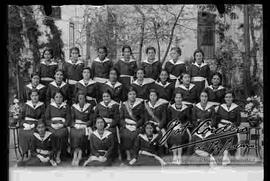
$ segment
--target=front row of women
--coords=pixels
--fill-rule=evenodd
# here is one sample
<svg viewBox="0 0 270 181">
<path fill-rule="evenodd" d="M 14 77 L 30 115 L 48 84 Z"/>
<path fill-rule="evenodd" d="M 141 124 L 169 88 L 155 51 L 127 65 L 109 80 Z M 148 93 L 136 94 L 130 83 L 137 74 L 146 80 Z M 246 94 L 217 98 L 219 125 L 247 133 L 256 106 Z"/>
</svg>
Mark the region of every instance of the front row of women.
<svg viewBox="0 0 270 181">
<path fill-rule="evenodd" d="M 33 89 L 31 93 L 31 101 L 27 101 L 24 108 L 23 115 L 24 119 L 21 123 L 22 128 L 19 131 L 20 146 L 27 157 L 26 161 L 22 161 L 19 165 L 56 165 L 61 162 L 62 154 L 66 154 L 70 137 L 70 151 L 73 155 L 72 165 L 78 165 L 83 156 L 90 156 L 83 165 L 110 165 L 120 156 L 122 161 L 130 165 L 164 165 L 165 163 L 161 157 L 166 155 L 166 149 L 192 142 L 205 139 L 214 134 L 210 132 L 199 134 L 197 130 L 194 135 L 190 133 L 199 126 L 199 129 L 213 127 L 217 128 L 229 124 L 238 127 L 240 123 L 240 108 L 233 102 L 233 96 L 232 92 L 226 92 L 225 97 L 225 103 L 216 107 L 208 101 L 208 94 L 204 90 L 200 95 L 200 102 L 193 105 L 183 104 L 181 92 L 176 91 L 173 104 L 169 104 L 169 102 L 159 98 L 157 90 L 150 89 L 149 102 L 136 97 L 136 90 L 131 87 L 128 91 L 128 100 L 120 104 L 111 99 L 111 95 L 109 91 L 103 93 L 101 102 L 97 104 L 95 108 L 92 104 L 86 102 L 86 97 L 84 92 L 79 91 L 77 98 L 77 102 L 70 107 L 63 100 L 63 94 L 59 91 L 53 95 L 54 100 L 47 106 L 46 111 L 43 103 L 39 102 L 37 90 Z M 208 144 L 207 142 L 199 145 L 195 145 L 184 148 L 177 148 L 172 150 L 173 154 L 173 163 L 181 164 L 183 155 L 188 155 L 192 158 L 201 157 L 213 158 L 209 147 L 201 145 Z M 188 129 L 184 129 L 183 133 L 179 134 L 170 134 L 164 144 L 160 144 L 160 139 L 171 128 L 176 132 L 186 124 Z M 238 141 L 237 136 L 232 136 L 233 144 L 237 144 Z M 230 149 L 229 152 L 234 157 L 236 149 Z M 208 119 L 212 120 L 201 126 L 200 124 Z M 220 141 L 225 142 L 227 138 Z"/>
</svg>

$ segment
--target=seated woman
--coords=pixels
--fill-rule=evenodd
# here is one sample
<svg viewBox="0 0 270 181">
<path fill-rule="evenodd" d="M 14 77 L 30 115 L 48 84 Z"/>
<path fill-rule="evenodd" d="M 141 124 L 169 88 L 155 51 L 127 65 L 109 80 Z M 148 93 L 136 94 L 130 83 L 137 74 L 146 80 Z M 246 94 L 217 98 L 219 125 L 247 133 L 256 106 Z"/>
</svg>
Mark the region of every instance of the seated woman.
<svg viewBox="0 0 270 181">
<path fill-rule="evenodd" d="M 212 76 L 211 83 L 212 81 L 212 85 L 209 86 L 204 90 L 208 93 L 209 97 L 208 99 L 210 103 L 211 103 L 216 106 L 217 106 L 224 102 L 225 90 L 226 89 L 222 86 L 221 85 L 222 81 L 222 77 L 220 73 L 214 73 Z"/>
<path fill-rule="evenodd" d="M 45 122 L 42 121 L 44 120 L 39 120 L 37 123 L 36 131 L 34 132 L 32 136 L 31 153 L 31 158 L 28 160 L 24 162 L 20 162 L 19 161 L 18 166 L 55 166 L 57 165 L 55 161 L 54 160 L 54 150 L 53 146 L 54 138 L 51 132 L 47 131 L 45 126 Z"/>
<path fill-rule="evenodd" d="M 168 115 L 168 121 L 169 121 L 167 130 L 172 130 L 167 141 L 169 149 L 170 148 L 184 144 L 186 144 L 190 142 L 191 138 L 191 136 L 188 125 L 191 121 L 191 108 L 182 103 L 182 96 L 181 92 L 176 92 L 175 95 L 174 99 L 175 103 L 171 105 L 169 105 L 168 110 L 167 117 Z M 173 158 L 172 163 L 177 164 L 181 164 L 182 162 L 182 155 L 187 155 L 187 149 L 185 148 L 179 148 L 172 150 L 173 154 Z"/>
<path fill-rule="evenodd" d="M 90 142 L 91 150 L 90 157 L 85 161 L 84 166 L 107 166 L 111 165 L 112 158 L 112 154 L 114 147 L 114 140 L 113 136 L 111 132 L 105 129 L 107 125 L 107 124 L 103 118 L 97 116 L 95 125 L 96 129 L 90 136 Z"/>
<path fill-rule="evenodd" d="M 136 139 L 134 144 L 133 151 L 134 153 L 132 159 L 129 163 L 129 165 L 138 166 L 157 166 L 162 165 L 162 166 L 166 164 L 159 155 L 161 150 L 160 148 L 159 141 L 162 136 L 162 135 L 157 133 L 156 128 L 155 130 L 156 126 L 151 122 L 146 122 L 144 126 L 143 133 L 139 134 Z"/>
<path fill-rule="evenodd" d="M 159 94 L 159 97 L 166 100 L 170 102 L 172 98 L 173 90 L 174 92 L 174 86 L 172 82 L 171 84 L 168 80 L 168 74 L 167 70 L 163 69 L 162 69 L 159 76 L 159 79 L 154 83 L 153 88 L 156 89 Z"/>
<path fill-rule="evenodd" d="M 217 110 L 215 126 L 219 128 L 224 127 L 228 127 L 228 129 L 232 127 L 236 128 L 239 127 L 240 123 L 241 123 L 240 108 L 237 104 L 233 103 L 233 100 L 234 96 L 232 91 L 228 90 L 225 94 L 225 103 L 220 105 Z M 237 158 L 238 155 L 239 157 L 239 152 L 236 154 L 239 149 L 235 148 L 237 149 L 230 149 L 229 151 L 227 150 L 224 151 L 223 164 L 229 164 L 230 162 L 228 155 L 228 153 L 232 156 Z M 223 145 L 226 144 L 227 141 L 231 140 L 232 146 L 233 146 L 237 145 L 239 140 L 240 140 L 239 136 L 239 132 L 237 135 L 234 135 L 230 137 L 223 138 L 221 141 Z"/>
<path fill-rule="evenodd" d="M 140 68 L 138 68 L 136 72 L 136 78 L 137 78 L 132 84 L 132 86 L 136 89 L 137 95 L 138 98 L 145 99 L 145 100 L 148 99 L 149 91 L 149 89 L 153 86 L 154 82 L 152 79 L 145 79 L 144 76 L 144 69 Z"/>
<path fill-rule="evenodd" d="M 190 75 L 186 73 L 183 73 L 182 76 L 182 81 L 183 83 L 178 86 L 180 87 L 176 87 L 175 90 L 175 91 L 179 91 L 182 95 L 182 103 L 191 107 L 193 107 L 191 106 L 199 101 L 199 92 L 198 87 L 194 84 L 190 82 Z"/>
<path fill-rule="evenodd" d="M 86 102 L 86 96 L 84 92 L 80 91 L 79 91 L 77 95 L 77 103 L 72 105 L 71 110 L 71 121 L 70 138 L 71 152 L 73 152 L 73 156 L 72 165 L 77 166 L 78 166 L 80 161 L 82 157 L 82 154 L 85 153 L 88 148 L 88 139 L 87 139 L 89 135 L 92 131 L 91 127 L 93 126 L 94 114 L 93 106 L 94 108 L 94 106 Z"/>
<path fill-rule="evenodd" d="M 29 158 L 31 139 L 38 120 L 44 120 L 45 116 L 44 117 L 45 107 L 44 103 L 39 101 L 38 89 L 32 89 L 28 96 L 32 99 L 28 101 L 24 104 L 21 115 L 20 120 L 21 120 L 20 124 L 20 128 L 18 132 L 19 140 L 19 145 L 22 151 L 23 155 L 22 161 L 27 154 L 29 156 L 26 158 Z"/>
<path fill-rule="evenodd" d="M 120 146 L 121 158 L 124 163 L 127 159 L 129 161 L 131 158 L 131 152 L 130 152 L 134 144 L 135 139 L 138 134 L 141 130 L 144 123 L 144 107 L 143 100 L 139 98 L 136 98 L 136 90 L 132 87 L 130 87 L 128 91 L 128 100 L 122 103 L 120 107 L 120 127 L 121 125 L 120 132 Z"/>
<path fill-rule="evenodd" d="M 45 115 L 46 123 L 48 127 L 49 131 L 51 131 L 55 137 L 56 139 L 56 143 L 55 148 L 57 152 L 56 153 L 56 161 L 58 165 L 61 161 L 60 157 L 62 152 L 66 153 L 67 149 L 68 141 L 68 131 L 67 126 L 69 126 L 70 120 L 70 109 L 67 104 L 63 101 L 63 93 L 60 91 L 58 91 L 54 93 L 53 98 L 54 98 L 52 102 L 47 106 Z"/>
<path fill-rule="evenodd" d="M 98 86 L 97 82 L 91 79 L 91 69 L 88 67 L 84 67 L 82 73 L 83 79 L 79 81 L 76 83 L 73 98 L 77 98 L 76 97 L 77 93 L 80 91 L 82 91 L 86 93 L 86 99 L 87 103 L 91 103 L 90 104 L 95 106 L 97 104 L 98 90 Z M 74 104 L 76 102 L 75 99 L 73 99 Z"/>
</svg>

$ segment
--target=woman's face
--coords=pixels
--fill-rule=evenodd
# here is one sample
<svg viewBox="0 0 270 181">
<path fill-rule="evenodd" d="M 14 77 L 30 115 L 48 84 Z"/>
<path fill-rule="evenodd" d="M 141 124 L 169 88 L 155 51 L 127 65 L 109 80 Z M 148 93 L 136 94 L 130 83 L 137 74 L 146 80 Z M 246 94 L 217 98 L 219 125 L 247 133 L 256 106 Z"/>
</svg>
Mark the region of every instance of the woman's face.
<svg viewBox="0 0 270 181">
<path fill-rule="evenodd" d="M 190 82 L 190 75 L 188 74 L 184 74 L 182 78 L 183 83 L 185 84 L 189 84 Z"/>
<path fill-rule="evenodd" d="M 153 127 L 149 124 L 147 125 L 146 125 L 145 129 L 146 135 L 150 136 L 153 135 Z"/>
<path fill-rule="evenodd" d="M 112 82 L 116 82 L 117 80 L 117 74 L 115 70 L 111 70 L 109 74 L 109 80 Z"/>
<path fill-rule="evenodd" d="M 52 57 L 51 52 L 50 54 L 50 50 L 49 52 L 48 50 L 44 52 L 44 57 L 46 60 L 50 60 Z"/>
<path fill-rule="evenodd" d="M 42 122 L 42 124 L 38 124 L 37 126 L 37 130 L 39 134 L 44 135 L 45 133 L 45 126 Z"/>
<path fill-rule="evenodd" d="M 199 64 L 201 64 L 203 59 L 203 56 L 201 52 L 197 52 L 195 55 L 195 61 Z"/>
<path fill-rule="evenodd" d="M 100 60 L 104 60 L 106 56 L 106 53 L 104 49 L 100 48 L 99 50 L 98 48 L 98 56 Z"/>
<path fill-rule="evenodd" d="M 201 103 L 207 103 L 208 99 L 208 96 L 206 92 L 202 92 L 200 96 Z"/>
<path fill-rule="evenodd" d="M 160 80 L 163 82 L 167 81 L 168 77 L 168 73 L 165 71 L 161 71 L 160 76 Z"/>
<path fill-rule="evenodd" d="M 55 77 L 56 82 L 62 82 L 63 78 L 63 73 L 61 71 L 57 71 L 59 72 L 56 72 Z"/>
<path fill-rule="evenodd" d="M 103 93 L 103 97 L 102 95 L 103 100 L 105 103 L 109 103 L 111 101 L 111 97 L 109 93 Z"/>
<path fill-rule="evenodd" d="M 216 76 L 213 76 L 212 80 L 212 84 L 215 86 L 219 85 L 220 81 L 220 79 L 218 75 L 214 75 Z"/>
<path fill-rule="evenodd" d="M 136 99 L 136 92 L 134 91 L 130 91 L 128 94 L 128 100 L 134 102 Z"/>
<path fill-rule="evenodd" d="M 54 98 L 54 99 L 56 103 L 57 104 L 61 104 L 63 101 L 63 97 L 60 93 L 56 93 L 55 97 Z"/>
<path fill-rule="evenodd" d="M 156 102 L 158 97 L 157 98 L 157 94 L 155 92 L 151 92 L 149 96 L 150 101 L 152 102 Z"/>
<path fill-rule="evenodd" d="M 89 80 L 90 79 L 90 75 L 91 75 L 89 70 L 88 69 L 84 69 L 82 74 L 83 76 L 84 81 L 85 80 Z"/>
<path fill-rule="evenodd" d="M 103 130 L 105 126 L 105 124 L 103 120 L 101 119 L 97 119 L 96 122 L 96 128 L 99 130 Z"/>
<path fill-rule="evenodd" d="M 78 95 L 78 100 L 79 104 L 85 104 L 85 95 Z"/>
<path fill-rule="evenodd" d="M 125 59 L 129 60 L 131 55 L 131 52 L 129 48 L 125 48 L 123 52 L 124 59 Z"/>
<path fill-rule="evenodd" d="M 144 78 L 144 74 L 143 70 L 138 70 L 136 74 L 137 78 L 141 80 L 142 79 Z"/>
<path fill-rule="evenodd" d="M 176 50 L 171 50 L 170 53 L 171 58 L 174 60 L 178 59 L 179 55 L 180 56 L 177 52 Z"/>
<path fill-rule="evenodd" d="M 182 103 L 182 95 L 178 93 L 178 94 L 175 95 L 175 99 L 174 99 L 176 104 L 179 105 Z"/>
<path fill-rule="evenodd" d="M 71 57 L 73 60 L 77 60 L 79 56 L 79 52 L 77 50 L 73 49 L 71 52 Z"/>
<path fill-rule="evenodd" d="M 32 84 L 36 86 L 38 85 L 40 80 L 39 77 L 40 76 L 33 76 L 32 79 Z"/>
<path fill-rule="evenodd" d="M 154 50 L 152 49 L 150 49 L 149 51 L 148 49 L 147 56 L 149 60 L 154 60 L 155 58 L 155 54 L 156 54 Z"/>
<path fill-rule="evenodd" d="M 37 103 L 39 101 L 39 97 L 38 92 L 32 92 L 30 96 L 30 97 L 32 101 L 32 102 Z"/>
<path fill-rule="evenodd" d="M 233 97 L 231 93 L 228 93 L 226 94 L 224 99 L 225 99 L 226 104 L 230 104 L 229 105 L 233 102 Z"/>
</svg>

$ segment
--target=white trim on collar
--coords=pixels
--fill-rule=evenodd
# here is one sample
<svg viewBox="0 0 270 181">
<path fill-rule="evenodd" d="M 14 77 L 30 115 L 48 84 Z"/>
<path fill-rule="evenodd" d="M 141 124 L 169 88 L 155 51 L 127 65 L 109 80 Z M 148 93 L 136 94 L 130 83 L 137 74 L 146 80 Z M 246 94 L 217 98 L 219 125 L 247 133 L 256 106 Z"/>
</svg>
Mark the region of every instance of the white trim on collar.
<svg viewBox="0 0 270 181">
<path fill-rule="evenodd" d="M 108 61 L 109 61 L 111 60 L 106 57 L 105 58 L 102 62 L 99 58 L 100 57 L 98 57 L 94 59 L 94 61 L 102 63 L 104 63 Z"/>
<path fill-rule="evenodd" d="M 83 79 L 77 82 L 79 82 L 79 83 L 85 87 L 86 87 L 92 84 L 96 83 L 97 82 L 91 79 L 89 81 L 87 85 L 86 86 Z"/>
<path fill-rule="evenodd" d="M 55 87 L 59 88 L 60 87 L 61 88 L 67 84 L 63 81 L 62 82 L 60 86 L 58 87 L 55 80 L 50 83 L 50 84 L 54 86 Z"/>
<path fill-rule="evenodd" d="M 49 66 L 54 65 L 59 65 L 55 62 L 54 61 L 52 58 L 50 64 L 48 64 Z M 45 61 L 45 59 L 41 59 L 40 63 L 41 61 L 41 64 L 47 65 Z"/>
<path fill-rule="evenodd" d="M 204 66 L 209 65 L 207 64 L 202 62 L 202 64 L 200 65 L 196 64 L 198 63 L 196 62 L 192 64 L 200 68 L 202 68 Z"/>
<path fill-rule="evenodd" d="M 175 105 L 175 103 L 170 106 L 177 111 L 181 111 L 180 112 L 186 109 L 187 108 L 189 107 L 187 106 L 186 105 L 182 103 L 182 105 L 181 110 L 177 109 Z"/>
<path fill-rule="evenodd" d="M 147 84 L 153 83 L 154 82 L 152 78 L 152 80 L 147 78 L 144 78 L 143 81 L 142 85 L 139 84 L 137 78 L 133 83 L 139 86 L 143 86 Z"/>
<path fill-rule="evenodd" d="M 207 87 L 215 91 L 223 89 L 224 89 L 226 88 L 220 85 L 218 85 L 220 86 L 216 89 L 215 90 L 212 85 L 211 85 Z"/>
<path fill-rule="evenodd" d="M 107 108 L 111 108 L 112 106 L 116 104 L 119 105 L 119 103 L 115 102 L 117 101 L 111 100 L 107 106 L 105 105 L 104 101 L 100 102 L 101 105 Z"/>
<path fill-rule="evenodd" d="M 212 135 L 211 131 L 208 131 L 205 135 L 204 137 L 200 134 L 195 133 L 193 134 L 200 138 L 203 139 L 207 138 L 208 136 Z"/>
<path fill-rule="evenodd" d="M 150 62 L 146 59 L 142 61 L 142 63 L 146 63 L 151 65 L 155 63 L 156 62 L 158 62 L 158 59 L 156 59 L 152 62 Z"/>
<path fill-rule="evenodd" d="M 36 88 L 38 90 L 39 90 L 45 87 L 43 84 L 38 84 Z M 32 90 L 33 88 L 32 83 L 30 83 L 25 86 L 29 88 Z"/>
<path fill-rule="evenodd" d="M 120 60 L 126 63 L 136 62 L 136 60 L 134 59 L 130 59 L 129 61 L 125 61 L 123 57 L 121 58 L 120 59 Z"/>
<path fill-rule="evenodd" d="M 183 85 L 185 84 L 181 84 L 180 83 L 179 88 L 181 88 L 185 90 L 191 90 L 194 86 L 195 88 L 195 84 L 191 83 L 190 82 L 189 89 L 188 89 Z"/>
<path fill-rule="evenodd" d="M 165 88 L 170 85 L 170 83 L 166 81 L 166 84 L 164 85 L 160 82 L 162 81 L 155 81 L 155 85 L 156 84 L 164 88 Z"/>
<path fill-rule="evenodd" d="M 96 129 L 93 133 L 95 136 L 101 140 L 104 140 L 102 139 L 106 138 L 111 134 L 112 134 L 110 131 L 106 130 L 104 130 L 104 132 L 102 136 L 102 138 L 98 133 Z"/>
<path fill-rule="evenodd" d="M 134 103 L 132 107 L 131 105 L 131 109 L 132 109 L 144 101 L 144 100 L 140 98 L 136 98 L 135 102 Z M 128 103 L 126 104 L 129 104 L 128 101 L 124 101 Z"/>
<path fill-rule="evenodd" d="M 104 83 L 112 88 L 116 88 L 122 85 L 123 84 L 117 81 L 114 86 L 112 85 L 110 81 L 107 81 Z"/>
<path fill-rule="evenodd" d="M 32 102 L 33 101 L 29 100 L 25 103 L 34 109 L 36 109 L 44 104 L 44 103 L 39 101 L 38 103 L 37 101 L 36 107 L 34 107 Z"/>
<path fill-rule="evenodd" d="M 168 61 L 174 65 L 182 64 L 186 64 L 185 63 L 183 59 L 179 59 L 175 62 L 177 63 L 174 63 L 173 59 L 171 59 Z"/>
<path fill-rule="evenodd" d="M 206 111 L 207 110 L 213 106 L 213 104 L 210 104 L 208 101 L 207 104 L 204 110 L 199 102 L 198 104 L 197 102 L 196 107 L 198 108 L 202 110 L 202 111 Z"/>
<path fill-rule="evenodd" d="M 158 137 L 158 134 L 154 134 L 152 139 L 150 141 L 147 137 L 146 134 L 139 134 L 140 137 L 146 141 L 151 143 L 153 141 Z"/>
<path fill-rule="evenodd" d="M 71 59 L 68 59 L 66 62 L 73 65 L 75 64 L 76 65 L 85 63 L 80 59 L 79 59 L 75 62 L 77 63 L 73 63 Z"/>
<path fill-rule="evenodd" d="M 153 107 L 152 105 L 149 100 L 148 103 L 149 107 L 155 109 L 155 108 L 164 104 L 167 104 L 169 102 L 167 100 L 163 99 L 160 98 L 160 100 L 159 98 Z"/>
<path fill-rule="evenodd" d="M 85 103 L 82 109 L 80 108 L 79 103 L 71 105 L 77 110 L 80 112 L 83 112 L 89 108 L 90 104 L 89 103 Z"/>
<path fill-rule="evenodd" d="M 62 104 L 58 107 L 56 103 L 54 102 L 56 101 L 53 101 L 49 104 L 53 106 L 54 106 L 54 107 L 59 109 L 60 108 L 64 107 L 64 109 L 67 105 L 66 102 L 62 102 Z"/>
<path fill-rule="evenodd" d="M 45 141 L 52 133 L 48 131 L 46 131 L 44 137 L 45 138 L 41 138 L 39 134 L 35 132 L 36 133 L 33 133 L 34 136 L 41 141 Z"/>
<path fill-rule="evenodd" d="M 232 111 L 233 110 L 238 107 L 238 105 L 234 103 L 232 103 L 230 109 L 228 109 L 226 104 L 225 103 L 221 105 L 222 108 L 228 112 Z"/>
</svg>

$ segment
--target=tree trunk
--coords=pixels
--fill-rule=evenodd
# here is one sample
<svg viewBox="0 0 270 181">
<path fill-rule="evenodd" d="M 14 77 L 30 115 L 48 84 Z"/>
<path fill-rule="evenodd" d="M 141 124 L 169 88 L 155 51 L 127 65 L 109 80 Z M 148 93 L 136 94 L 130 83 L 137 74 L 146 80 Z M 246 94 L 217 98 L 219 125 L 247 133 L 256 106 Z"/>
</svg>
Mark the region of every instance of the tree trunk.
<svg viewBox="0 0 270 181">
<path fill-rule="evenodd" d="M 163 64 L 165 61 L 169 51 L 173 38 L 174 34 L 174 31 L 178 21 L 182 13 L 185 6 L 184 4 L 181 8 L 181 9 L 178 14 L 172 27 L 169 40 L 169 43 L 166 50 L 163 58 L 161 63 Z"/>
<path fill-rule="evenodd" d="M 144 14 L 140 8 L 136 5 L 134 7 L 137 12 L 142 16 L 142 22 L 140 27 L 141 31 L 140 41 L 139 48 L 139 56 L 137 64 L 139 65 L 141 64 L 142 54 L 143 45 L 144 39 L 144 33 L 145 23 L 146 19 Z"/>
<path fill-rule="evenodd" d="M 257 65 L 257 55 L 258 45 L 255 39 L 254 29 L 254 25 L 253 18 L 254 17 L 250 16 L 250 29 L 251 37 L 253 45 L 252 49 L 251 50 L 251 56 L 254 62 L 253 69 L 252 78 L 255 79 L 257 75 L 258 66 Z"/>
<path fill-rule="evenodd" d="M 155 37 L 157 44 L 158 53 L 157 51 L 158 55 L 158 61 L 160 61 L 160 44 L 157 29 L 158 31 L 158 29 L 157 25 L 154 19 L 152 19 L 153 26 Z"/>
</svg>

